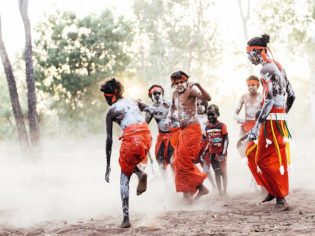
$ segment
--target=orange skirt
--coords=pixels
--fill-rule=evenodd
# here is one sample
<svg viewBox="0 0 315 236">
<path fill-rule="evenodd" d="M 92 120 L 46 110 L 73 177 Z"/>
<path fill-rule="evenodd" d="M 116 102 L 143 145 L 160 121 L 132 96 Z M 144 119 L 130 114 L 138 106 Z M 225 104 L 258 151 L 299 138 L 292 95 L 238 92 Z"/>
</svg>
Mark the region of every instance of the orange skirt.
<svg viewBox="0 0 315 236">
<path fill-rule="evenodd" d="M 284 120 L 266 120 L 265 123 L 261 126 L 258 139 L 257 164 L 260 170 L 263 177 L 263 185 L 271 195 L 280 198 L 287 196 L 289 191 L 288 169 L 287 160 L 286 144 L 280 131 L 278 127 L 284 127 Z M 272 108 L 271 113 L 285 113 L 284 109 L 280 109 Z M 267 145 L 267 141 L 266 138 L 272 141 L 272 143 Z"/>
<path fill-rule="evenodd" d="M 197 190 L 197 186 L 203 183 L 204 179 L 206 178 L 206 174 L 202 172 L 194 165 L 192 161 L 196 159 L 199 153 L 200 149 L 200 142 L 202 135 L 200 124 L 196 123 L 197 124 L 192 124 L 184 128 L 179 130 L 177 142 L 175 146 L 174 157 L 174 163 L 175 183 L 177 192 L 188 192 L 195 193 Z"/>
<path fill-rule="evenodd" d="M 128 176 L 131 176 L 134 171 L 136 166 L 141 162 L 147 162 L 147 155 L 151 146 L 152 139 L 149 128 L 146 122 L 142 122 L 144 123 L 139 123 L 133 124 L 129 126 L 124 129 L 122 137 L 121 136 L 122 141 L 120 149 L 120 153 L 119 162 L 122 172 Z"/>
</svg>

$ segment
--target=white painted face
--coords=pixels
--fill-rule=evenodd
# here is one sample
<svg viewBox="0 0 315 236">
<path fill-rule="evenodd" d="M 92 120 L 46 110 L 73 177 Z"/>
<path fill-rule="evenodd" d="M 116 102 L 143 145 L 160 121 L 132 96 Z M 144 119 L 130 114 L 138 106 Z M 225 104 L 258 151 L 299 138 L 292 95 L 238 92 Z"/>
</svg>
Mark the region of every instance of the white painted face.
<svg viewBox="0 0 315 236">
<path fill-rule="evenodd" d="M 158 103 L 162 101 L 163 100 L 163 96 L 162 89 L 158 88 L 152 93 L 151 97 L 153 101 L 153 102 Z"/>
<path fill-rule="evenodd" d="M 250 94 L 254 95 L 257 94 L 258 86 L 259 85 L 253 84 L 249 84 L 248 86 L 248 90 Z"/>
<path fill-rule="evenodd" d="M 198 99 L 197 102 L 197 113 L 200 114 L 205 114 L 205 106 L 203 104 L 201 99 Z"/>
<path fill-rule="evenodd" d="M 177 80 L 179 81 L 175 81 L 173 84 L 175 88 L 178 93 L 183 93 L 187 87 L 188 85 L 187 81 L 183 80 Z"/>
<path fill-rule="evenodd" d="M 248 59 L 252 64 L 257 65 L 261 63 L 262 59 L 261 55 L 259 55 L 261 54 L 257 52 L 253 50 L 254 51 L 247 52 Z"/>
</svg>

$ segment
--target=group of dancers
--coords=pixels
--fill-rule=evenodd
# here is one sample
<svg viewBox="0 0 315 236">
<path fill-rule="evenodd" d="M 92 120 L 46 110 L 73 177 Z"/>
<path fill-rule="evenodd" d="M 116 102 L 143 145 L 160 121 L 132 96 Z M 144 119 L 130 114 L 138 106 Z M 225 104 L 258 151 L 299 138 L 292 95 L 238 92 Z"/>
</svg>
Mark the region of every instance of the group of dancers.
<svg viewBox="0 0 315 236">
<path fill-rule="evenodd" d="M 163 174 L 170 164 L 174 174 L 176 192 L 182 192 L 184 201 L 190 203 L 209 193 L 209 189 L 202 183 L 208 177 L 213 188 L 217 189 L 220 195 L 225 195 L 227 190 L 227 153 L 229 141 L 227 125 L 217 119 L 220 115 L 219 107 L 214 104 L 207 105 L 211 98 L 208 92 L 198 83 L 188 82 L 189 77 L 184 71 L 177 71 L 170 76 L 173 93 L 171 103 L 164 99 L 164 88 L 160 85 L 152 85 L 148 90 L 148 95 L 154 104 L 148 105 L 141 101 L 123 97 L 124 87 L 116 78 L 107 79 L 101 83 L 100 89 L 103 93 L 106 101 L 110 107 L 107 112 L 106 121 L 106 158 L 107 162 L 105 180 L 109 183 L 111 170 L 110 166 L 113 138 L 112 126 L 114 121 L 122 128 L 121 144 L 119 162 L 121 169 L 120 186 L 123 215 L 123 220 L 121 227 L 126 228 L 131 226 L 129 218 L 129 184 L 130 178 L 133 173 L 138 176 L 137 196 L 146 191 L 147 185 L 147 174 L 139 167 L 140 163 L 145 162 L 151 146 L 152 140 L 148 124 L 154 118 L 157 124 L 159 132 L 155 147 L 155 156 Z M 247 44 L 247 54 L 250 61 L 255 65 L 261 65 L 260 78 L 251 75 L 247 80 L 248 89 L 249 93 L 242 96 L 235 112 L 235 119 L 241 126 L 241 134 L 237 145 L 256 181 L 268 193 L 263 202 L 270 201 L 276 199 L 274 210 L 281 211 L 289 209 L 285 198 L 289 192 L 288 177 L 288 172 L 290 164 L 290 155 L 288 138 L 290 138 L 286 117 L 295 99 L 294 92 L 284 70 L 280 64 L 274 60 L 268 47 L 269 39 L 267 34 L 260 37 L 254 37 Z M 241 119 L 240 112 L 243 105 L 245 109 L 245 119 Z M 260 83 L 264 89 L 262 94 L 257 92 Z M 211 166 L 215 174 L 215 182 L 212 177 L 210 170 Z M 202 165 L 202 170 L 197 166 L 198 162 Z"/>
</svg>

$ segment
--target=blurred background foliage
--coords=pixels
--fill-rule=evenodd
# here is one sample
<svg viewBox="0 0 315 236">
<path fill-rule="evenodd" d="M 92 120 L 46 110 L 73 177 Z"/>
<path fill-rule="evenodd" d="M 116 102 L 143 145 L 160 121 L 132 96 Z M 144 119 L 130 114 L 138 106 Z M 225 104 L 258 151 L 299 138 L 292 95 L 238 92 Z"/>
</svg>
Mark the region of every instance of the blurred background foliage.
<svg viewBox="0 0 315 236">
<path fill-rule="evenodd" d="M 233 38 L 228 38 L 221 32 L 214 12 L 219 1 L 185 0 L 134 0 L 132 6 L 132 16 L 120 16 L 110 9 L 105 9 L 99 14 L 79 16 L 72 12 L 58 10 L 36 25 L 32 25 L 36 33 L 33 45 L 38 103 L 38 110 L 43 136 L 53 136 L 63 132 L 77 136 L 105 131 L 105 113 L 108 107 L 98 89 L 100 80 L 110 76 L 120 77 L 126 87 L 126 96 L 142 99 L 149 103 L 146 91 L 151 84 L 156 83 L 163 85 L 166 89 L 166 94 L 169 98 L 171 92 L 169 76 L 172 72 L 181 69 L 185 71 L 202 84 L 211 93 L 212 97 L 218 97 L 215 101 L 229 102 L 229 112 L 234 104 L 230 102 L 242 93 L 234 86 L 233 80 L 228 81 L 232 91 L 222 89 L 225 85 L 226 77 L 240 77 L 244 80 L 249 72 L 241 66 L 246 64 L 246 55 L 242 50 L 246 45 L 235 45 L 234 38 L 243 37 L 241 21 L 239 27 L 241 32 Z M 265 32 L 271 34 L 271 43 L 280 61 L 284 58 L 294 61 L 297 57 L 303 63 L 308 65 L 309 73 L 293 75 L 294 84 L 303 95 L 305 99 L 300 103 L 301 109 L 313 109 L 314 105 L 315 92 L 315 32 L 315 2 L 310 0 L 303 1 L 303 7 L 293 0 L 253 1 L 249 0 L 242 3 L 251 3 L 251 17 L 247 20 L 249 32 L 261 32 L 257 35 L 249 34 L 251 38 Z M 10 102 L 3 72 L 0 76 L 0 139 L 11 139 L 16 137 Z M 18 79 L 18 87 L 23 108 L 26 107 L 25 85 L 22 79 Z M 22 65 L 21 57 L 15 57 L 14 62 L 17 79 L 23 70 L 16 65 Z M 224 76 L 225 66 L 234 63 L 231 75 Z M 315 120 L 311 115 L 305 119 Z"/>
</svg>

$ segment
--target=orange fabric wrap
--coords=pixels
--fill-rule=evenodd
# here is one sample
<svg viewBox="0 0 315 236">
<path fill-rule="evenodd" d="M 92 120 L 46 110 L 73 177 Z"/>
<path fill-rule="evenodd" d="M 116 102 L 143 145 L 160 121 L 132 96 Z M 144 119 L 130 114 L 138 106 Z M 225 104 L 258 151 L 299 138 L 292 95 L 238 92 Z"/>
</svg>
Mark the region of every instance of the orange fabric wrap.
<svg viewBox="0 0 315 236">
<path fill-rule="evenodd" d="M 259 174 L 257 171 L 257 165 L 255 161 L 256 152 L 257 148 L 257 145 L 256 148 L 252 149 L 250 153 L 247 154 L 248 161 L 248 166 L 253 176 L 254 177 L 257 184 L 258 185 L 263 186 L 263 184 L 265 181 L 264 182 L 263 177 L 260 172 Z M 256 144 L 252 141 L 250 142 L 249 142 L 247 146 L 247 150 L 251 149 L 252 146 Z M 245 152 L 247 153 L 247 151 Z"/>
<path fill-rule="evenodd" d="M 201 156 L 205 150 L 208 145 L 208 143 L 206 139 L 204 138 L 202 138 L 200 145 L 199 152 L 195 160 L 194 159 L 194 163 L 200 163 L 202 164 L 200 159 L 201 157 Z M 204 159 L 206 162 L 205 156 L 209 156 L 207 151 L 205 153 Z M 211 162 L 207 162 L 208 166 L 210 163 Z"/>
<path fill-rule="evenodd" d="M 245 133 L 249 132 L 254 126 L 256 122 L 256 120 L 247 120 L 242 124 L 242 128 L 244 132 Z"/>
<path fill-rule="evenodd" d="M 197 186 L 203 183 L 204 179 L 206 178 L 206 174 L 201 172 L 193 163 L 192 161 L 195 160 L 200 150 L 200 142 L 202 135 L 202 133 L 199 123 L 192 124 L 184 128 L 179 130 L 178 137 L 178 141 L 175 146 L 174 157 L 174 164 L 173 162 L 175 177 L 176 192 L 188 192 L 195 193 L 197 190 Z"/>
<path fill-rule="evenodd" d="M 279 198 L 287 196 L 289 191 L 289 186 L 287 166 L 286 146 L 284 142 L 281 134 L 277 128 L 275 120 L 266 120 L 266 132 L 267 136 L 265 138 L 264 131 L 264 124 L 262 124 L 259 134 L 258 143 L 257 165 L 258 165 L 262 172 L 263 180 L 265 180 L 264 186 L 270 194 L 274 196 Z M 279 170 L 280 167 L 279 158 L 273 137 L 271 127 L 272 123 L 275 134 L 276 139 L 278 144 L 282 159 L 282 164 L 285 170 L 282 176 Z M 285 113 L 285 110 L 282 108 L 272 108 L 271 113 Z M 266 148 L 266 138 L 267 138 L 273 142 Z M 278 123 L 285 122 L 282 120 Z"/>
<path fill-rule="evenodd" d="M 164 166 L 168 166 L 166 165 L 169 164 L 167 159 L 168 153 L 168 148 L 170 144 L 171 146 L 170 142 L 171 136 L 171 132 L 169 133 L 165 133 L 159 132 L 159 133 L 157 137 L 155 148 L 155 155 L 157 159 L 158 153 L 158 152 L 163 142 L 164 144 L 164 151 L 163 155 L 164 159 L 163 164 Z"/>
<path fill-rule="evenodd" d="M 147 155 L 150 148 L 152 140 L 149 128 L 146 122 L 142 122 L 144 123 L 139 123 L 133 124 L 129 126 L 124 129 L 122 137 L 119 138 L 123 140 L 122 141 L 120 151 L 119 163 L 121 168 L 121 171 L 128 176 L 129 176 L 134 172 L 136 165 L 142 162 L 147 162 Z"/>
</svg>

